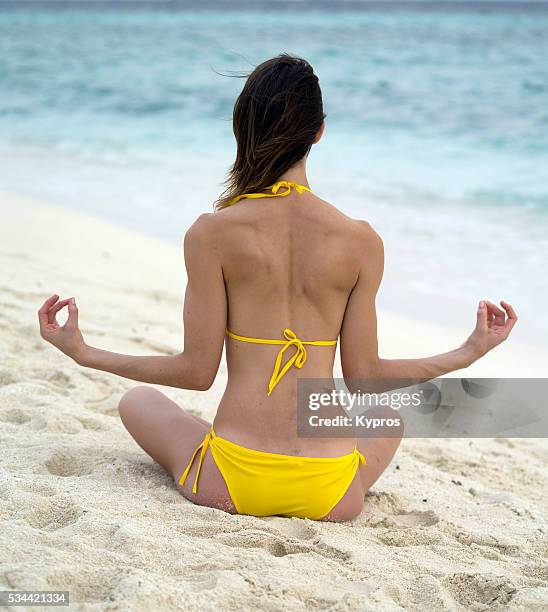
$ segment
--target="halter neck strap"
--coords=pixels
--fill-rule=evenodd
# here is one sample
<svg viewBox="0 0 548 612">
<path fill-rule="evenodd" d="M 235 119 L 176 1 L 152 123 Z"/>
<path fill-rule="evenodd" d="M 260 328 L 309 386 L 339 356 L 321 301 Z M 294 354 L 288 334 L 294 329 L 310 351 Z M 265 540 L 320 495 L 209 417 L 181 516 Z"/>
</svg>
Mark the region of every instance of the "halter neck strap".
<svg viewBox="0 0 548 612">
<path fill-rule="evenodd" d="M 311 188 L 289 181 L 281 180 L 266 188 L 271 190 L 271 193 L 261 193 L 263 192 L 243 194 L 237 196 L 228 202 L 228 206 L 233 204 L 245 198 L 253 199 L 277 197 L 290 195 L 291 189 L 295 189 L 300 194 L 305 191 L 312 192 Z M 286 191 L 280 192 L 280 188 L 285 188 Z"/>
</svg>

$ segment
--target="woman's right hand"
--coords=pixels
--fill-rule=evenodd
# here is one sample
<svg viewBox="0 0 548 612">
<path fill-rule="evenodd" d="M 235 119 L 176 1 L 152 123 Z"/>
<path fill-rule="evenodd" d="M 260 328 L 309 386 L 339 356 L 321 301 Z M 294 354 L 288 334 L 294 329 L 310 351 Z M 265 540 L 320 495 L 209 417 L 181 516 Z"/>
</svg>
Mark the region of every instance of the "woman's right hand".
<svg viewBox="0 0 548 612">
<path fill-rule="evenodd" d="M 481 300 L 478 306 L 476 327 L 463 346 L 470 350 L 474 360 L 478 359 L 507 339 L 512 329 L 517 321 L 517 317 L 516 313 L 511 305 L 505 301 L 501 301 L 502 310 L 494 304 L 486 300 Z"/>
<path fill-rule="evenodd" d="M 74 298 L 69 298 L 60 300 L 58 295 L 54 294 L 44 302 L 38 312 L 40 331 L 42 338 L 76 361 L 77 363 L 86 346 L 78 324 L 78 310 Z M 56 317 L 57 313 L 66 307 L 68 308 L 68 318 L 66 322 L 63 326 L 59 325 Z"/>
</svg>

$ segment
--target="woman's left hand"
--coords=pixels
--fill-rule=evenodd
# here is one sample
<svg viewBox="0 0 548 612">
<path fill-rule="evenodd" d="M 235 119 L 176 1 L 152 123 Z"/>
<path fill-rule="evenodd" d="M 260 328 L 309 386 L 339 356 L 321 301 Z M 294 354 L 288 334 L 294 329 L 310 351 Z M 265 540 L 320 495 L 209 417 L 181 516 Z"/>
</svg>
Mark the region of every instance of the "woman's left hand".
<svg viewBox="0 0 548 612">
<path fill-rule="evenodd" d="M 59 296 L 54 294 L 44 302 L 38 312 L 41 337 L 67 355 L 77 361 L 86 346 L 78 325 L 78 310 L 74 298 L 68 298 L 63 300 L 59 300 Z M 60 326 L 56 318 L 57 313 L 65 307 L 68 307 L 68 319 L 64 325 Z"/>
<path fill-rule="evenodd" d="M 518 318 L 516 312 L 510 304 L 504 301 L 499 302 L 504 310 L 487 300 L 481 300 L 477 310 L 477 322 L 474 330 L 467 340 L 462 346 L 468 347 L 472 353 L 474 361 L 478 359 L 507 339 L 515 324 Z"/>
</svg>

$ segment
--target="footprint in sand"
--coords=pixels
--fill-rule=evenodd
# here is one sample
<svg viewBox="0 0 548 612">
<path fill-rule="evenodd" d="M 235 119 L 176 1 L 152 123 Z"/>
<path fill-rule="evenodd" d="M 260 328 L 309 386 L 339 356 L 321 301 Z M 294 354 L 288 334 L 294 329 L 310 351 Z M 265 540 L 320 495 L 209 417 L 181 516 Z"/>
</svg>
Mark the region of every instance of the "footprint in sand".
<svg viewBox="0 0 548 612">
<path fill-rule="evenodd" d="M 59 529 L 76 522 L 82 514 L 82 508 L 71 499 L 61 496 L 50 498 L 42 498 L 36 501 L 32 510 L 23 516 L 28 524 L 35 528 L 53 531 Z"/>
<path fill-rule="evenodd" d="M 435 525 L 439 522 L 439 518 L 435 512 L 430 510 L 431 511 L 417 511 L 403 512 L 399 514 L 395 514 L 391 518 L 397 525 L 405 527 L 426 527 Z"/>
<path fill-rule="evenodd" d="M 82 425 L 86 430 L 97 431 L 104 431 L 108 429 L 108 426 L 98 419 L 94 417 L 78 416 L 74 418 L 76 418 Z"/>
<path fill-rule="evenodd" d="M 431 511 L 401 511 L 398 513 L 390 514 L 382 513 L 378 512 L 366 512 L 362 515 L 365 527 L 386 528 L 392 528 L 409 529 L 423 527 L 429 527 L 435 525 L 439 522 L 439 518 L 435 512 Z"/>
<path fill-rule="evenodd" d="M 82 425 L 79 420 L 69 415 L 63 414 L 38 414 L 32 419 L 31 428 L 37 430 L 43 430 L 52 433 L 57 433 L 76 434 L 82 431 Z"/>
<path fill-rule="evenodd" d="M 102 416 L 106 416 L 118 418 L 118 403 L 123 393 L 117 393 L 114 391 L 110 391 L 106 394 L 96 399 L 85 400 L 84 407 L 88 410 Z"/>
<path fill-rule="evenodd" d="M 284 541 L 293 539 L 305 542 L 317 542 L 319 538 L 319 530 L 313 526 L 306 525 L 305 522 L 298 519 L 291 520 L 286 518 L 273 516 L 274 517 L 255 517 L 254 520 L 263 522 L 265 525 L 265 530 L 258 529 L 256 533 L 261 533 L 266 537 L 272 536 L 274 538 L 284 537 Z M 227 529 L 238 538 L 241 533 L 241 525 L 235 525 L 227 526 L 226 515 L 224 514 L 208 516 L 206 521 L 203 516 L 194 522 L 185 522 L 185 524 L 177 528 L 179 532 L 186 535 L 210 537 L 219 534 L 227 535 Z M 173 490 L 169 487 L 164 487 L 171 493 Z"/>
<path fill-rule="evenodd" d="M 83 476 L 92 473 L 99 464 L 106 463 L 111 463 L 116 457 L 114 453 L 109 453 L 100 448 L 94 447 L 89 448 L 67 449 L 58 449 L 51 454 L 49 458 L 45 461 L 45 466 L 50 473 L 57 476 L 67 477 L 74 476 Z"/>
<path fill-rule="evenodd" d="M 117 551 L 122 552 L 128 555 L 135 555 L 143 545 L 142 537 L 139 537 L 139 533 L 133 530 L 129 525 L 122 523 L 116 523 L 110 528 L 107 549 L 110 551 Z"/>
<path fill-rule="evenodd" d="M 438 530 L 408 529 L 391 529 L 384 532 L 377 533 L 376 537 L 379 541 L 387 545 L 401 547 L 431 545 L 443 543 L 445 538 Z"/>
<path fill-rule="evenodd" d="M 288 520 L 287 518 L 277 517 L 265 517 L 263 520 L 267 523 L 269 527 L 275 527 L 276 531 L 285 536 L 290 538 L 294 538 L 299 540 L 306 541 L 315 539 L 319 537 L 319 531 L 315 526 L 311 526 L 302 521 L 297 519 L 293 520 Z"/>
<path fill-rule="evenodd" d="M 220 534 L 216 539 L 228 546 L 239 548 L 258 548 L 264 550 L 273 556 L 277 557 L 281 557 L 292 554 L 311 553 L 319 554 L 329 559 L 340 561 L 347 561 L 352 557 L 350 553 L 332 547 L 321 542 L 313 543 L 309 543 L 283 538 L 277 535 L 257 530 L 248 530 L 227 534 Z"/>
<path fill-rule="evenodd" d="M 58 562 L 51 565 L 51 571 L 44 575 L 48 590 L 62 590 L 69 591 L 71 602 L 87 602 L 78 606 L 78 609 L 94 607 L 108 608 L 105 602 L 112 601 L 114 592 L 123 574 L 122 568 L 114 566 L 105 560 L 105 563 L 92 565 L 84 562 L 75 564 Z M 124 600 L 122 599 L 118 608 L 127 610 L 129 606 L 123 606 Z"/>
<path fill-rule="evenodd" d="M 228 534 L 220 534 L 217 538 L 222 544 L 236 548 L 251 548 L 262 549 L 273 556 L 278 557 L 282 557 L 290 554 L 301 553 L 310 551 L 310 546 L 284 540 L 271 534 L 253 530 L 244 532 L 240 532 Z"/>
<path fill-rule="evenodd" d="M 45 483 L 33 482 L 27 483 L 22 483 L 18 485 L 18 489 L 22 491 L 29 492 L 33 494 L 49 498 L 54 496 L 58 493 L 57 489 Z"/>
<path fill-rule="evenodd" d="M 192 591 L 197 592 L 201 592 L 213 590 L 217 586 L 218 580 L 218 575 L 214 572 L 200 573 L 201 574 L 192 573 L 186 573 L 184 580 Z"/>
<path fill-rule="evenodd" d="M 503 576 L 486 573 L 482 574 L 476 573 L 454 573 L 444 578 L 441 583 L 448 589 L 459 604 L 467 609 L 492 609 L 506 607 L 517 591 L 517 585 L 512 584 L 512 576 Z"/>
<path fill-rule="evenodd" d="M 487 533 L 476 533 L 468 531 L 449 523 L 445 526 L 444 531 L 460 543 L 471 547 L 485 558 L 492 559 L 499 559 L 501 554 L 512 556 L 519 556 L 521 553 L 521 548 L 514 542 L 502 535 L 493 536 Z"/>
<path fill-rule="evenodd" d="M 396 496 L 391 494 L 380 492 L 372 492 L 367 495 L 365 499 L 365 505 L 362 517 L 365 522 L 365 526 L 370 527 L 391 528 L 395 527 L 406 528 L 429 527 L 435 525 L 439 522 L 439 516 L 433 511 L 407 510 L 403 508 L 403 501 Z"/>
<path fill-rule="evenodd" d="M 20 409 L 22 408 L 11 408 L 0 412 L 0 421 L 5 422 L 16 424 L 22 424 L 27 422 L 31 420 L 33 415 L 31 411 Z"/>
<path fill-rule="evenodd" d="M 68 394 L 70 388 L 74 390 L 75 386 L 71 379 L 70 375 L 61 370 L 56 370 L 48 376 L 47 380 L 52 383 L 64 394 Z"/>
<path fill-rule="evenodd" d="M 402 503 L 401 499 L 395 495 L 389 493 L 373 491 L 367 494 L 365 498 L 365 511 L 377 511 L 386 514 L 393 514 L 398 513 L 401 507 Z"/>
</svg>

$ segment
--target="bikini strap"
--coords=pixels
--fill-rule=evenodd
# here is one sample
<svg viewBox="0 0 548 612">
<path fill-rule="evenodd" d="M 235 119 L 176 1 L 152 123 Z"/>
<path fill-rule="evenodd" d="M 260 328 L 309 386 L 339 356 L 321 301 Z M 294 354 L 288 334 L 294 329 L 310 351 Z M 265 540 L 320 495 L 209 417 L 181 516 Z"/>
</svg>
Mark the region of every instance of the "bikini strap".
<svg viewBox="0 0 548 612">
<path fill-rule="evenodd" d="M 193 486 L 192 492 L 195 494 L 197 490 L 198 481 L 202 465 L 202 463 L 208 447 L 211 441 L 216 436 L 212 426 L 209 433 L 205 437 L 201 444 L 196 448 L 184 472 L 179 481 L 179 485 L 183 486 L 196 457 L 197 453 L 201 450 L 199 462 Z"/>
<path fill-rule="evenodd" d="M 337 344 L 337 340 L 321 341 L 304 341 L 298 338 L 293 330 L 286 328 L 283 333 L 285 340 L 277 339 L 267 339 L 248 337 L 238 335 L 227 329 L 226 334 L 231 338 L 239 341 L 258 344 L 283 345 L 277 355 L 273 371 L 268 386 L 268 391 L 267 395 L 270 396 L 273 390 L 282 378 L 293 365 L 299 369 L 303 367 L 307 358 L 307 353 L 305 345 L 324 346 L 332 346 Z M 291 346 L 295 347 L 296 351 L 283 366 L 281 365 L 284 352 Z"/>
<path fill-rule="evenodd" d="M 233 204 L 244 198 L 256 199 L 261 198 L 268 198 L 282 196 L 288 196 L 293 187 L 298 193 L 302 193 L 305 191 L 312 192 L 310 188 L 290 181 L 281 180 L 266 188 L 267 189 L 271 189 L 271 193 L 251 193 L 238 195 L 228 202 L 228 206 Z M 278 193 L 281 187 L 285 187 L 286 191 Z"/>
</svg>

